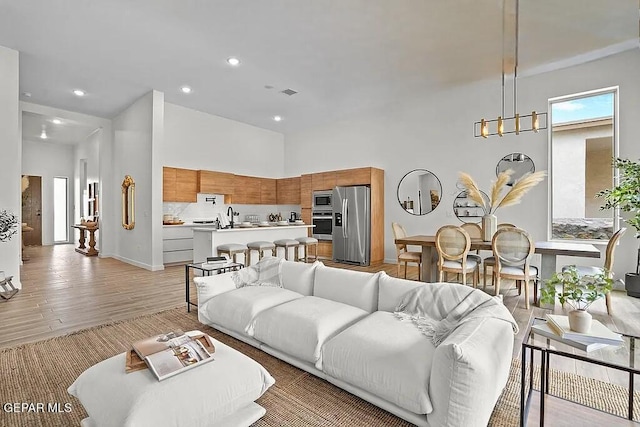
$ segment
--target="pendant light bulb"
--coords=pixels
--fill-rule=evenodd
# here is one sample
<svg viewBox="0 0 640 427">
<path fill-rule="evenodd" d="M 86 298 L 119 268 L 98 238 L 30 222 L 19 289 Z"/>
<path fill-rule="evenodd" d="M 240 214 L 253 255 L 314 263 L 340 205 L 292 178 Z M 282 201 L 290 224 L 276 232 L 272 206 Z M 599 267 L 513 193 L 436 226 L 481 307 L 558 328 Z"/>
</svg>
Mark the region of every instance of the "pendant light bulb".
<svg viewBox="0 0 640 427">
<path fill-rule="evenodd" d="M 481 119 L 481 125 L 480 123 L 481 129 L 480 128 L 481 134 L 481 136 L 485 138 L 487 138 L 488 134 L 488 123 L 484 120 L 486 119 Z"/>
<path fill-rule="evenodd" d="M 502 137 L 504 132 L 504 125 L 503 121 L 502 116 L 499 116 L 498 119 L 498 129 L 497 131 L 499 136 Z"/>
<path fill-rule="evenodd" d="M 534 110 L 531 115 L 532 119 L 532 129 L 534 132 L 538 132 L 539 128 L 539 122 L 537 114 Z"/>
</svg>

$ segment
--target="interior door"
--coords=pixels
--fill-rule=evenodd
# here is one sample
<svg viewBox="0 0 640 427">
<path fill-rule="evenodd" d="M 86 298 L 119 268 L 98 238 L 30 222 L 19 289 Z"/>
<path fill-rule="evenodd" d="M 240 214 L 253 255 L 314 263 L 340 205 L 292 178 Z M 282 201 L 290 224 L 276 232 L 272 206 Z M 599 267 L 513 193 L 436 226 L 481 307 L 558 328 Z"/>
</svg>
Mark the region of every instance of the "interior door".
<svg viewBox="0 0 640 427">
<path fill-rule="evenodd" d="M 29 184 L 28 188 L 22 193 L 22 222 L 33 229 L 33 231 L 23 233 L 23 244 L 29 246 L 42 246 L 42 199 L 41 182 L 42 180 L 40 176 L 28 176 Z"/>
</svg>

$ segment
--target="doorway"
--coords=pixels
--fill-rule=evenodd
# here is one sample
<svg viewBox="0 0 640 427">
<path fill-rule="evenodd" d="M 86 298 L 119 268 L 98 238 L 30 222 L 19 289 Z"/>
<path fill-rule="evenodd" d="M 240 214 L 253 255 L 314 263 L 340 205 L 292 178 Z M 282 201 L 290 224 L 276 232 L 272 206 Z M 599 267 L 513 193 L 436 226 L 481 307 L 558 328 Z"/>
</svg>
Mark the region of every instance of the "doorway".
<svg viewBox="0 0 640 427">
<path fill-rule="evenodd" d="M 23 233 L 23 244 L 27 246 L 42 246 L 42 177 L 38 176 L 26 176 L 29 184 L 22 194 L 22 222 L 28 224 L 26 225 L 34 230 Z"/>
</svg>

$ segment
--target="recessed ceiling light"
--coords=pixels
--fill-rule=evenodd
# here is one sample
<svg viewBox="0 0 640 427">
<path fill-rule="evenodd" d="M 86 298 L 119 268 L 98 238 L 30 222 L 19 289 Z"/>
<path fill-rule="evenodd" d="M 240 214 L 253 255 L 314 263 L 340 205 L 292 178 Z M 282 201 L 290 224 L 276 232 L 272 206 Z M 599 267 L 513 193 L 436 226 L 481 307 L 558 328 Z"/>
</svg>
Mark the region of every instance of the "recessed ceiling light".
<svg viewBox="0 0 640 427">
<path fill-rule="evenodd" d="M 240 64 L 240 60 L 239 59 L 234 57 L 231 57 L 227 59 L 227 63 L 232 66 L 237 66 Z"/>
<path fill-rule="evenodd" d="M 81 97 L 86 95 L 86 92 L 80 89 L 77 89 L 73 90 L 73 92 L 76 96 Z"/>
<path fill-rule="evenodd" d="M 188 86 L 182 86 L 181 89 L 182 92 L 186 94 L 188 94 L 192 92 L 192 88 Z"/>
<path fill-rule="evenodd" d="M 57 125 L 59 125 L 63 122 L 61 120 L 57 119 L 53 119 L 52 122 L 53 123 Z"/>
<path fill-rule="evenodd" d="M 40 136 L 41 139 L 47 139 L 47 135 L 45 131 L 43 130 Z"/>
<path fill-rule="evenodd" d="M 278 115 L 274 116 L 273 119 L 274 121 L 278 122 L 282 121 L 282 117 Z"/>
</svg>

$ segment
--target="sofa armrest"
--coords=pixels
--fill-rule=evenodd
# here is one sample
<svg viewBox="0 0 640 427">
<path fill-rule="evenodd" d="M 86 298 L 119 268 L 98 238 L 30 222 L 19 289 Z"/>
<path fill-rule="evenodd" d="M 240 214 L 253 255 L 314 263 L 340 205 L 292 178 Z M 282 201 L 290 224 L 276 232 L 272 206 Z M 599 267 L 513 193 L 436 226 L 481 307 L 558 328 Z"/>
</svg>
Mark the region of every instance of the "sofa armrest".
<svg viewBox="0 0 640 427">
<path fill-rule="evenodd" d="M 508 379 L 511 364 L 514 340 L 513 330 L 508 322 L 492 318 L 468 321 L 462 325 L 448 337 L 436 350 L 433 361 L 429 389 L 429 394 L 433 407 L 433 412 L 427 415 L 429 425 L 446 426 L 486 426 L 496 403 Z"/>
<path fill-rule="evenodd" d="M 206 302 L 212 298 L 220 294 L 236 289 L 236 285 L 231 278 L 232 272 L 227 273 L 193 278 L 197 290 L 198 306 L 202 306 Z"/>
</svg>

